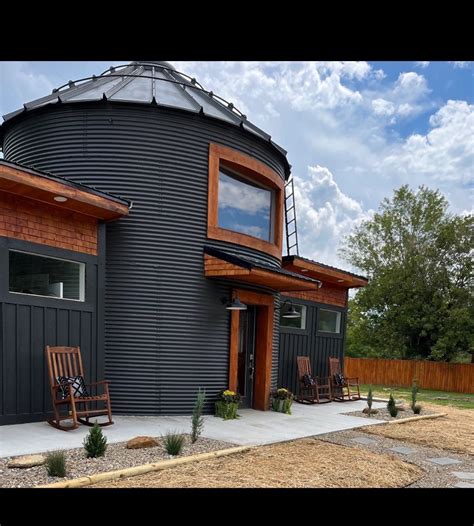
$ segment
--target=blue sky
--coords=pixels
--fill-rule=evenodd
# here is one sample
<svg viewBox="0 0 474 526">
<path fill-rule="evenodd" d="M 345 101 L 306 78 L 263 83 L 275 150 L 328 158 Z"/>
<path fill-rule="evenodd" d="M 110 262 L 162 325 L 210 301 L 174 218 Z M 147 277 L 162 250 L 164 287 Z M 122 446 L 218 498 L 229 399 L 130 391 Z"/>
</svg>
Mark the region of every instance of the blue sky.
<svg viewBox="0 0 474 526">
<path fill-rule="evenodd" d="M 348 269 L 350 267 L 336 255 L 340 240 L 355 226 L 372 215 L 383 198 L 391 196 L 394 189 L 405 183 L 415 188 L 422 184 L 442 191 L 449 201 L 451 213 L 472 213 L 474 198 L 474 64 L 463 62 L 361 62 L 172 62 L 177 69 L 196 77 L 204 87 L 231 101 L 254 123 L 271 135 L 273 139 L 287 150 L 296 185 L 296 199 L 301 255 Z M 44 95 L 68 81 L 100 73 L 110 66 L 130 62 L 126 60 L 103 62 L 0 62 L 0 111 L 2 115 L 18 109 L 24 103 Z"/>
</svg>

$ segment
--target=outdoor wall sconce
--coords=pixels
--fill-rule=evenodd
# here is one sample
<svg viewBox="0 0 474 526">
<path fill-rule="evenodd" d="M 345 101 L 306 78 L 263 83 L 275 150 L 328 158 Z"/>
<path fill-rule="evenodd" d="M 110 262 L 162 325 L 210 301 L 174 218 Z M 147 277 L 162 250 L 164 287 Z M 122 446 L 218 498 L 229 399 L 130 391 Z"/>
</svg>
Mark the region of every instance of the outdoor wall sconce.
<svg viewBox="0 0 474 526">
<path fill-rule="evenodd" d="M 240 302 L 239 298 L 236 297 L 231 300 L 233 301 L 228 301 L 227 298 L 223 297 L 225 298 L 221 298 L 221 302 L 226 305 L 226 310 L 247 310 L 247 305 L 244 304 Z"/>
<path fill-rule="evenodd" d="M 283 318 L 300 318 L 301 314 L 297 311 L 296 310 L 291 300 L 285 300 L 282 305 L 282 309 L 285 305 L 286 304 L 290 304 L 290 309 L 289 307 L 288 311 L 283 314 L 282 315 Z"/>
</svg>

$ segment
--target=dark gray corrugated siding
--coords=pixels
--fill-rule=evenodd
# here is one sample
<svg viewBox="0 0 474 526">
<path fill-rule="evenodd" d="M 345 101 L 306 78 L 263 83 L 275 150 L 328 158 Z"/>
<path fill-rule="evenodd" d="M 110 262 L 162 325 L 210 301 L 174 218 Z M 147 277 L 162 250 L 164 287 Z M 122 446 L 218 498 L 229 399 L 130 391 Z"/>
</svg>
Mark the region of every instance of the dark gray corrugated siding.
<svg viewBox="0 0 474 526">
<path fill-rule="evenodd" d="M 280 334 L 278 386 L 289 388 L 293 393 L 298 393 L 297 365 L 296 360 L 297 356 L 309 356 L 311 363 L 313 374 L 317 376 L 324 377 L 328 375 L 328 357 L 338 357 L 342 363 L 344 354 L 345 330 L 347 313 L 345 309 L 327 305 L 294 299 L 294 303 L 307 305 L 307 332 L 281 328 Z M 320 307 L 341 311 L 341 334 L 332 336 L 322 334 L 317 332 L 317 314 Z"/>
<path fill-rule="evenodd" d="M 266 163 L 284 177 L 284 167 L 270 146 L 233 126 L 188 113 L 136 105 L 76 104 L 48 108 L 26 115 L 5 132 L 4 158 L 90 185 L 133 201 L 133 208 L 129 217 L 107 225 L 107 244 L 105 319 L 105 358 L 106 374 L 110 381 L 114 411 L 139 414 L 190 413 L 198 387 L 205 387 L 211 397 L 227 384 L 229 341 L 229 313 L 221 306 L 220 297 L 229 295 L 229 284 L 206 279 L 203 274 L 203 246 L 207 243 L 233 251 L 232 245 L 206 239 L 207 222 L 208 144 L 215 142 L 237 149 Z M 278 313 L 276 311 L 272 379 L 276 383 L 278 362 Z M 280 265 L 277 259 L 245 247 L 237 247 L 238 251 Z"/>
</svg>

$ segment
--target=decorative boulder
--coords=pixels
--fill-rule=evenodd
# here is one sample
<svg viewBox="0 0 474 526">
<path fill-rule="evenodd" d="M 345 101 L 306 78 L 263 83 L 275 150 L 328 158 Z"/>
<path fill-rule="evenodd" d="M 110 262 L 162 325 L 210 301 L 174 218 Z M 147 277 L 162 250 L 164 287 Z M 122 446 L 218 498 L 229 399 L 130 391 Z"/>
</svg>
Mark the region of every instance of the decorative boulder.
<svg viewBox="0 0 474 526">
<path fill-rule="evenodd" d="M 133 438 L 127 442 L 126 448 L 130 449 L 134 449 L 147 448 L 154 447 L 159 445 L 157 441 L 153 437 L 145 436 L 138 436 Z"/>
<path fill-rule="evenodd" d="M 376 409 L 370 409 L 370 414 L 377 414 L 378 412 L 378 410 Z M 362 412 L 365 414 L 369 414 L 369 408 L 367 407 L 365 408 L 364 408 Z"/>
<path fill-rule="evenodd" d="M 21 456 L 13 458 L 8 464 L 8 468 L 19 468 L 23 469 L 43 465 L 47 459 L 42 455 L 27 455 L 25 456 Z"/>
</svg>

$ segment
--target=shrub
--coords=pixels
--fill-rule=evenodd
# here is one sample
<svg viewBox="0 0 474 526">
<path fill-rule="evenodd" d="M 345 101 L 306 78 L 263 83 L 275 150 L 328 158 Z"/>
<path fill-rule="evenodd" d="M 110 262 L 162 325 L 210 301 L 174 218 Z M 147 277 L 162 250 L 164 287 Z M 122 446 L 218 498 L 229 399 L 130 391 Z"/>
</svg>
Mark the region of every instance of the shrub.
<svg viewBox="0 0 474 526">
<path fill-rule="evenodd" d="M 369 418 L 370 417 L 372 410 L 373 394 L 372 390 L 372 386 L 369 386 L 369 388 L 367 398 L 367 405 L 369 409 L 368 414 Z"/>
<path fill-rule="evenodd" d="M 414 408 L 416 405 L 417 399 L 417 395 L 419 391 L 418 383 L 417 382 L 416 378 L 414 378 L 412 384 L 412 391 L 411 396 L 412 400 L 411 407 L 414 412 Z"/>
<path fill-rule="evenodd" d="M 203 408 L 205 401 L 205 391 L 199 390 L 193 411 L 192 417 L 192 421 L 191 442 L 195 443 L 202 432 L 204 425 L 204 418 L 202 415 Z"/>
<path fill-rule="evenodd" d="M 46 462 L 45 463 L 48 476 L 57 477 L 66 477 L 66 457 L 64 451 L 55 451 L 49 453 L 46 458 Z"/>
<path fill-rule="evenodd" d="M 274 411 L 281 412 L 287 414 L 291 414 L 291 408 L 294 396 L 288 389 L 284 388 L 280 388 L 271 392 L 271 406 Z"/>
<path fill-rule="evenodd" d="M 418 404 L 415 404 L 412 409 L 413 409 L 414 414 L 420 414 L 421 412 L 422 406 Z"/>
<path fill-rule="evenodd" d="M 96 421 L 92 428 L 84 439 L 83 444 L 85 450 L 87 458 L 92 458 L 104 456 L 107 446 L 107 438 L 103 434 L 101 427 L 100 427 Z"/>
<path fill-rule="evenodd" d="M 392 393 L 391 393 L 387 404 L 387 408 L 389 412 L 392 417 L 396 417 L 399 411 L 397 407 L 396 408 L 395 400 Z"/>
<path fill-rule="evenodd" d="M 169 455 L 173 455 L 174 456 L 179 455 L 182 449 L 184 442 L 185 436 L 176 432 L 168 432 L 164 438 L 164 443 L 165 449 Z"/>
</svg>

